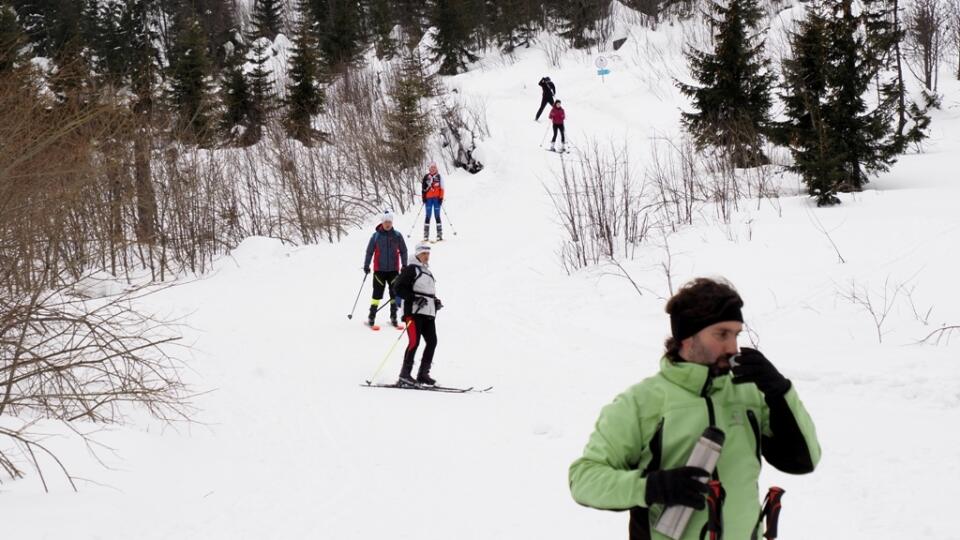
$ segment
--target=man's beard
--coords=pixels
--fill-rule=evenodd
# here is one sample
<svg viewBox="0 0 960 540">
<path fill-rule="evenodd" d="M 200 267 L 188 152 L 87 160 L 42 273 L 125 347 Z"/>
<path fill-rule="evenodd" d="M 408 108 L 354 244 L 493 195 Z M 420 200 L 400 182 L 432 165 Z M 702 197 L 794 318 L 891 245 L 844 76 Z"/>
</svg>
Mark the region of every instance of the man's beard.
<svg viewBox="0 0 960 540">
<path fill-rule="evenodd" d="M 700 363 L 707 366 L 712 377 L 718 377 L 730 373 L 731 369 L 729 359 L 733 356 L 729 354 L 724 354 L 710 362 L 706 359 L 710 358 L 710 353 L 700 342 L 697 338 L 694 338 L 692 350 L 692 353 L 696 363 Z"/>
</svg>

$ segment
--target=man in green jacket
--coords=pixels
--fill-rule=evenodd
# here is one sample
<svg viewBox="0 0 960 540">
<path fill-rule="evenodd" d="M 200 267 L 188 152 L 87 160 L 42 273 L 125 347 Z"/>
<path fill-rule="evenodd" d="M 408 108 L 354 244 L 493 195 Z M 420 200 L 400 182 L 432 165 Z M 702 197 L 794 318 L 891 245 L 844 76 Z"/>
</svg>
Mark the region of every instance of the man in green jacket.
<svg viewBox="0 0 960 540">
<path fill-rule="evenodd" d="M 570 490 L 577 503 L 602 510 L 630 510 L 629 539 L 667 539 L 653 527 L 668 506 L 683 505 L 696 509 L 681 539 L 699 540 L 709 517 L 705 508 L 706 470 L 684 466 L 704 429 L 711 425 L 725 432 L 725 440 L 713 478 L 721 482 L 726 494 L 722 510 L 723 537 L 727 540 L 748 540 L 759 537 L 757 526 L 760 509 L 758 483 L 762 458 L 781 471 L 798 475 L 813 471 L 821 456 L 813 422 L 793 386 L 760 351 L 743 347 L 731 368 L 731 358 L 738 354 L 737 337 L 742 329 L 742 299 L 730 284 L 702 277 L 689 282 L 665 305 L 671 319 L 672 335 L 667 341 L 659 372 L 626 390 L 602 411 L 583 454 L 569 469 Z"/>
</svg>

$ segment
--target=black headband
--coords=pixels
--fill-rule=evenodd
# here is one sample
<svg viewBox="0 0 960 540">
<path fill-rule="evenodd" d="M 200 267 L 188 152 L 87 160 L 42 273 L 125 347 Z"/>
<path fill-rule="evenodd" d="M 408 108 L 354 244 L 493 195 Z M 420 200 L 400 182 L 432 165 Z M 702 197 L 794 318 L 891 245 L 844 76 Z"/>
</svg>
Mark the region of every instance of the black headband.
<svg viewBox="0 0 960 540">
<path fill-rule="evenodd" d="M 729 301 L 722 306 L 718 312 L 707 317 L 701 318 L 697 318 L 685 317 L 680 314 L 671 315 L 671 327 L 673 336 L 678 342 L 683 340 L 696 334 L 703 329 L 709 326 L 720 322 L 731 321 L 743 322 L 741 307 L 741 302 L 737 301 Z"/>
</svg>

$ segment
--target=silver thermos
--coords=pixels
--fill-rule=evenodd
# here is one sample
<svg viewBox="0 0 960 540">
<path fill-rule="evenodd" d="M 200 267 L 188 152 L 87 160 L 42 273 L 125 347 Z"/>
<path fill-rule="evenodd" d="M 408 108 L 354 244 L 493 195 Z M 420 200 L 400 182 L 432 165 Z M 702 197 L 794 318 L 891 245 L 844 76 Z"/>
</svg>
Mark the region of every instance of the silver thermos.
<svg viewBox="0 0 960 540">
<path fill-rule="evenodd" d="M 704 431 L 685 465 L 704 469 L 709 475 L 713 473 L 717 464 L 726 435 L 720 430 L 714 427 L 708 427 Z M 656 531 L 674 540 L 681 538 L 694 511 L 690 506 L 676 505 L 665 509 L 654 527 Z M 709 477 L 701 479 L 705 484 Z"/>
</svg>

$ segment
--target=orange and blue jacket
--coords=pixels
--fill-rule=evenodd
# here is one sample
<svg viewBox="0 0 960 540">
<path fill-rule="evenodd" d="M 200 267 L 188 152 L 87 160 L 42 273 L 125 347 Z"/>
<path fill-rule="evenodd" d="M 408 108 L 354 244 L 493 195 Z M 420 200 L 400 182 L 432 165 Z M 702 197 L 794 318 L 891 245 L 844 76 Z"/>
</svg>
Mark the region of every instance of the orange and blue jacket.
<svg viewBox="0 0 960 540">
<path fill-rule="evenodd" d="M 440 174 L 438 173 L 434 175 L 427 173 L 422 180 L 422 198 L 425 202 L 428 199 L 444 199 L 444 183 Z"/>
</svg>

